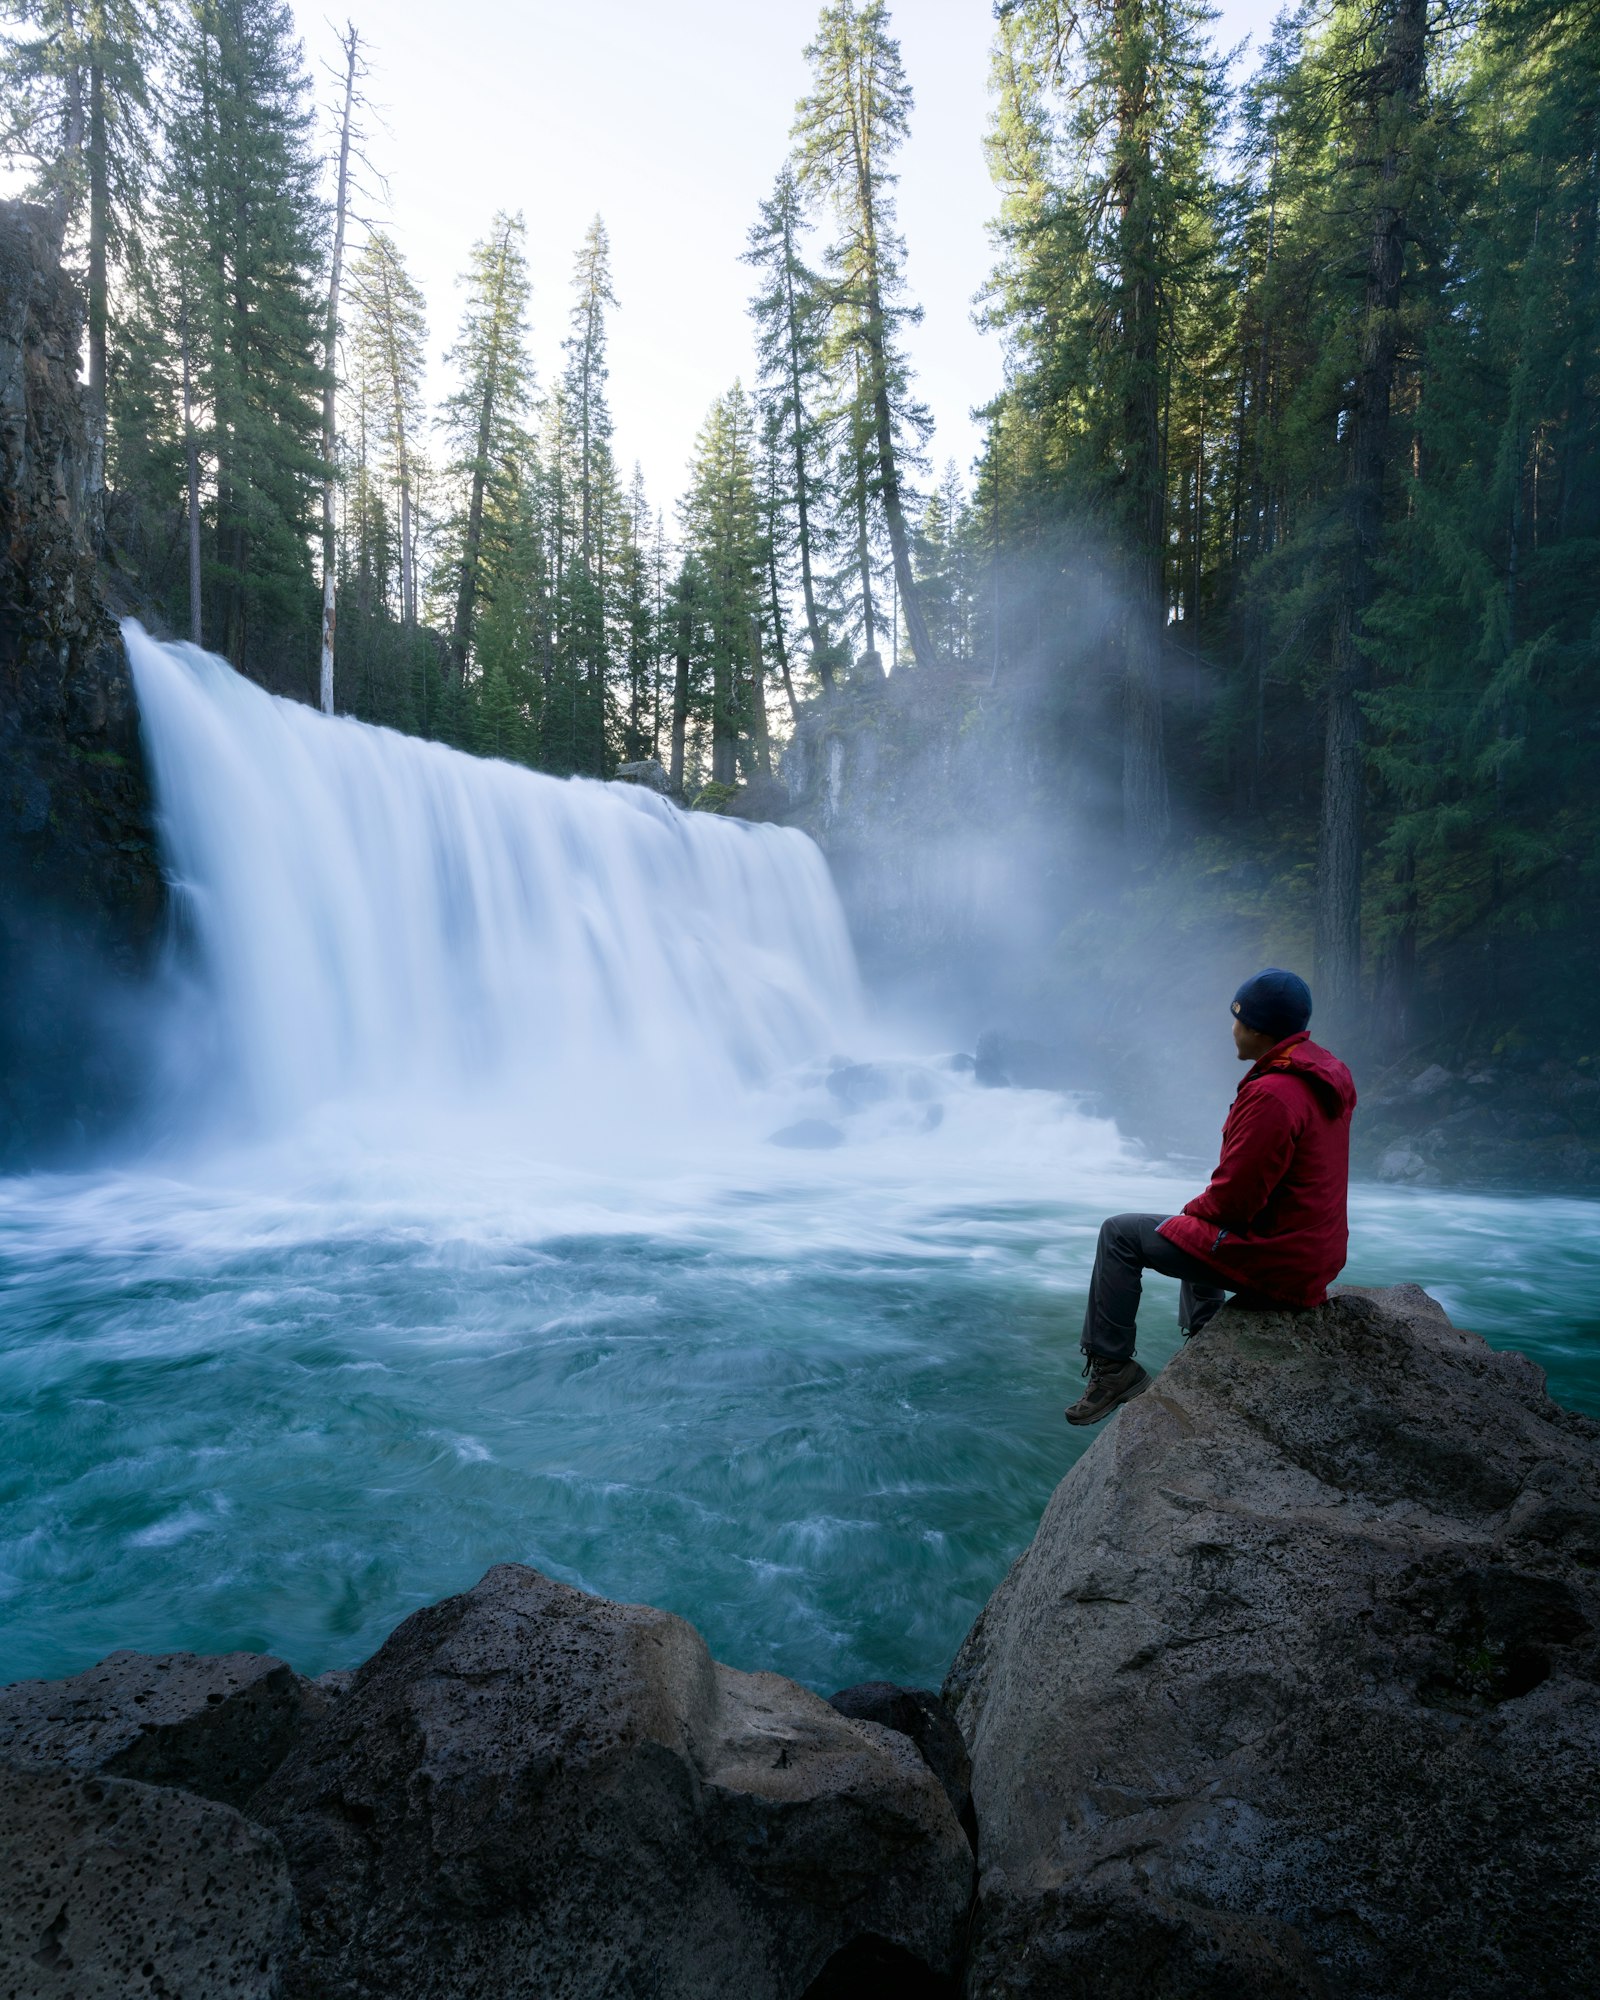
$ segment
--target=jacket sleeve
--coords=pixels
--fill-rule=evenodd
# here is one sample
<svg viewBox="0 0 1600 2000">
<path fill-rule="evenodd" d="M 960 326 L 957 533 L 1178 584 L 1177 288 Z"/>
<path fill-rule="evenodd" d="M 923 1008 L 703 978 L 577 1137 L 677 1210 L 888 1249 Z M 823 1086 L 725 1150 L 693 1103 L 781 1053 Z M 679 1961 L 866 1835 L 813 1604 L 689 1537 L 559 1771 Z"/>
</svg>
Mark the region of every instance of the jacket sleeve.
<svg viewBox="0 0 1600 2000">
<path fill-rule="evenodd" d="M 1220 1160 L 1205 1191 L 1185 1205 L 1184 1213 L 1229 1229 L 1246 1231 L 1264 1207 L 1290 1165 L 1298 1129 L 1297 1107 L 1286 1092 L 1263 1082 L 1247 1089 L 1237 1098 L 1226 1123 Z"/>
</svg>

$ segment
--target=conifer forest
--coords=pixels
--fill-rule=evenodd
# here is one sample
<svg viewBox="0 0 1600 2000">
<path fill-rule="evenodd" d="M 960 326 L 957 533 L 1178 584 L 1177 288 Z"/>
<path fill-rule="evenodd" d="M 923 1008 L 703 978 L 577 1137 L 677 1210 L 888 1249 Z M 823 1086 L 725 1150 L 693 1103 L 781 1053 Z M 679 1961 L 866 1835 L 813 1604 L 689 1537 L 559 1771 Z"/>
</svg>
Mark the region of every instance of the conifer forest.
<svg viewBox="0 0 1600 2000">
<path fill-rule="evenodd" d="M 532 273 L 515 204 L 464 219 L 458 297 L 425 297 L 408 267 L 405 214 L 358 214 L 350 193 L 366 98 L 382 72 L 381 26 L 348 29 L 331 121 L 280 0 L 10 0 L 0 53 L 4 151 L 58 226 L 88 301 L 85 372 L 103 450 L 105 557 L 146 622 L 205 644 L 275 691 L 542 771 L 600 776 L 653 759 L 688 803 L 773 772 L 799 717 L 881 663 L 904 711 L 1019 732 L 1100 801 L 1106 881 L 1135 900 L 1182 892 L 1226 917 L 1266 896 L 1294 905 L 1328 1007 L 1363 1005 L 1392 1050 L 1412 1043 L 1423 1014 L 1559 1036 L 1592 1002 L 1600 927 L 1600 10 L 1592 0 L 1305 0 L 1243 65 L 1229 65 L 1202 0 L 1003 0 L 994 9 L 986 152 L 993 182 L 993 270 L 974 310 L 1001 335 L 1003 378 L 971 386 L 986 428 L 975 464 L 935 466 L 905 338 L 917 315 L 916 251 L 896 219 L 896 160 L 917 108 L 884 0 L 828 0 L 797 63 L 795 117 L 775 180 L 748 188 L 748 292 L 758 369 L 707 409 L 681 493 L 647 493 L 609 411 L 607 346 L 619 296 L 605 221 L 596 215 L 565 273 L 537 273 L 542 312 L 566 316 L 559 372 L 537 380 L 529 356 Z M 448 393 L 430 403 L 425 353 L 449 319 Z"/>
</svg>

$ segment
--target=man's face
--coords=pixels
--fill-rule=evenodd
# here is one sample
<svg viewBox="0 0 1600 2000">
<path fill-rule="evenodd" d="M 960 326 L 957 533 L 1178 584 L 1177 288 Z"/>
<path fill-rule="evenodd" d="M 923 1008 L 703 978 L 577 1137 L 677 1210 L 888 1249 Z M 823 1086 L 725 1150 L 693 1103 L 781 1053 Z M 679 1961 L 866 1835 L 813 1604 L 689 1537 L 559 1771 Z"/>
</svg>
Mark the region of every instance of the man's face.
<svg viewBox="0 0 1600 2000">
<path fill-rule="evenodd" d="M 1232 1020 L 1233 1039 L 1238 1057 L 1241 1061 L 1253 1062 L 1275 1045 L 1273 1037 L 1248 1027 L 1235 1015 Z"/>
</svg>

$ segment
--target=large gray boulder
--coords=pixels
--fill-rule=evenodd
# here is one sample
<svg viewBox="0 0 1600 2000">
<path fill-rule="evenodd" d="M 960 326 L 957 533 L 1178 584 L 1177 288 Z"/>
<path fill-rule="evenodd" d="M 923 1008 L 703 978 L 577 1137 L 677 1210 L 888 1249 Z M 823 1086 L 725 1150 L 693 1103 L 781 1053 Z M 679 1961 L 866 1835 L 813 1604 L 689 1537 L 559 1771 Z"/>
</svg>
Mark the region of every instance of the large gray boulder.
<svg viewBox="0 0 1600 2000">
<path fill-rule="evenodd" d="M 943 1789 L 905 1734 L 848 1718 L 789 1681 L 718 1666 L 693 1628 L 668 1613 L 594 1598 L 522 1567 L 502 1565 L 471 1591 L 412 1615 L 366 1665 L 325 1722 L 295 1748 L 250 1807 L 282 1839 L 299 1897 L 304 1936 L 287 1990 L 325 2000 L 424 1995 L 573 2000 L 648 1994 L 655 2000 L 798 2000 L 813 1986 L 845 1993 L 882 1966 L 930 1991 L 955 1972 L 970 1899 L 972 1854 Z"/>
<path fill-rule="evenodd" d="M 76 1677 L 58 1681 L 22 1681 L 0 1689 L 0 1757 L 15 1763 L 59 1767 L 81 1775 L 120 1776 L 183 1789 L 233 1806 L 243 1805 L 285 1757 L 297 1731 L 326 1712 L 331 1698 L 270 1654 L 150 1655 L 121 1650 Z"/>
<path fill-rule="evenodd" d="M 231 1808 L 177 1791 L 136 1782 L 0 1763 L 0 1994 L 11 2000 L 128 2000 L 147 1995 L 180 2000 L 270 2000 L 278 1993 L 285 1948 L 295 1927 L 294 1899 L 278 1841 Z"/>
<path fill-rule="evenodd" d="M 968 1635 L 946 1687 L 971 1747 L 981 1875 L 969 1995 L 1162 1999 L 1328 1995 L 1344 2000 L 1462 2000 L 1588 1993 L 1600 1939 L 1600 1426 L 1553 1405 L 1533 1364 L 1458 1330 L 1416 1286 L 1337 1298 L 1304 1315 L 1225 1312 L 1107 1427 L 1055 1493 L 1037 1534 Z"/>
</svg>

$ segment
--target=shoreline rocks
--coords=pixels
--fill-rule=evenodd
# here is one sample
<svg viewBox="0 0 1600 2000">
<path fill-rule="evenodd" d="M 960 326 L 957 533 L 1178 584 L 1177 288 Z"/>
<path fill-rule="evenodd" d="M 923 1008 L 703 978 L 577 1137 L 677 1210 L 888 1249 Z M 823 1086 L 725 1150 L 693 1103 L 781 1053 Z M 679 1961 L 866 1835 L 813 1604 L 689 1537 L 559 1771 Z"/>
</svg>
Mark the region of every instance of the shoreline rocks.
<svg viewBox="0 0 1600 2000">
<path fill-rule="evenodd" d="M 0 1993 L 98 2000 L 145 1992 L 235 1992 L 270 2000 L 633 2000 L 1122 2000 L 1495 2000 L 1507 1991 L 1578 2000 L 1600 1937 L 1600 1425 L 1551 1403 L 1534 1365 L 1459 1330 L 1418 1287 L 1344 1291 L 1312 1313 L 1224 1312 L 1096 1436 L 962 1645 L 942 1695 L 870 1682 L 823 1700 L 778 1676 L 722 1667 L 681 1618 L 596 1598 L 513 1564 L 405 1620 L 364 1667 L 311 1683 L 267 1656 L 115 1655 L 74 1679 L 0 1688 Z"/>
<path fill-rule="evenodd" d="M 1511 1991 L 1574 1996 L 1600 1942 L 1600 1511 L 1600 1427 L 1551 1403 L 1535 1366 L 1457 1329 L 1418 1287 L 1348 1292 L 1310 1314 L 1224 1313 L 1109 1425 L 1053 1496 L 1039 1529 L 963 1644 L 946 1686 L 972 1753 L 981 1876 L 967 1993 L 977 1996 L 1339 1996 L 1341 2000 L 1482 2000 Z"/>
<path fill-rule="evenodd" d="M 48 1993 L 243 1992 L 287 2000 L 583 1999 L 648 1993 L 658 2000 L 849 2000 L 893 1986 L 907 2000 L 953 1995 L 970 1905 L 974 1854 L 947 1789 L 965 1758 L 945 1718 L 939 1775 L 906 1731 L 831 1705 L 778 1675 L 741 1673 L 713 1661 L 697 1631 L 669 1613 L 597 1599 L 517 1565 L 497 1565 L 474 1589 L 410 1616 L 341 1691 L 304 1681 L 270 1658 L 118 1655 L 73 1680 L 0 1689 L 0 1749 L 10 1813 L 0 1824 L 0 1870 L 24 1887 L 0 1937 L 0 1991 L 30 1992 L 38 1954 L 73 1975 Z M 185 1857 L 215 1847 L 223 1900 Z M 924 1735 L 938 1713 L 936 1696 L 908 1696 Z M 214 1970 L 196 1972 L 203 1938 Z"/>
</svg>

